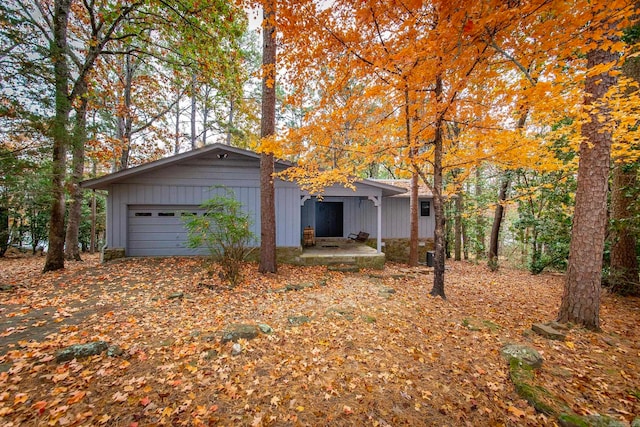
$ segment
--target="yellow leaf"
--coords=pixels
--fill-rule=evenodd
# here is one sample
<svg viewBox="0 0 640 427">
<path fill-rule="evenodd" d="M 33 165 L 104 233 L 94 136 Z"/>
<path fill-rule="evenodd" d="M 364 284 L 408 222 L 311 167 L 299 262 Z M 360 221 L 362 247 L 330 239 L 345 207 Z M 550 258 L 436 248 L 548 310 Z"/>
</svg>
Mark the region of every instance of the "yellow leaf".
<svg viewBox="0 0 640 427">
<path fill-rule="evenodd" d="M 10 414 L 14 412 L 14 410 L 8 407 L 0 407 L 0 416 L 5 416 Z"/>
<path fill-rule="evenodd" d="M 14 405 L 20 404 L 26 402 L 27 398 L 28 400 L 28 395 L 25 393 L 18 393 L 14 398 Z"/>
<path fill-rule="evenodd" d="M 101 424 L 105 424 L 109 421 L 111 417 L 110 415 L 105 414 L 98 418 L 98 422 Z"/>
<path fill-rule="evenodd" d="M 567 341 L 566 343 L 565 341 L 565 345 L 569 348 L 573 350 L 575 349 L 575 344 L 572 342 L 571 341 Z"/>
<path fill-rule="evenodd" d="M 305 410 L 304 406 L 300 406 L 302 405 L 298 406 L 297 405 L 296 410 L 299 412 L 303 412 Z"/>
<path fill-rule="evenodd" d="M 513 406 L 509 406 L 508 411 L 514 415 L 519 418 L 524 418 L 526 414 L 525 413 L 525 412 Z"/>
</svg>

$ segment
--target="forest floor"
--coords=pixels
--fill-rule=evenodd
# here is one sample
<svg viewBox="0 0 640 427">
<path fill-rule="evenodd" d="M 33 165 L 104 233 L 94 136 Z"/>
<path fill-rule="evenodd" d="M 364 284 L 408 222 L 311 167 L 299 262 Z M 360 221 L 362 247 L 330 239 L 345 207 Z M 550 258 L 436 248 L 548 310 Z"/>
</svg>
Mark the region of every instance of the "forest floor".
<svg viewBox="0 0 640 427">
<path fill-rule="evenodd" d="M 640 413 L 640 299 L 622 298 L 604 292 L 601 309 L 602 331 L 598 333 L 578 328 L 570 329 L 566 341 L 553 341 L 528 332 L 533 323 L 553 320 L 559 308 L 563 275 L 549 273 L 533 276 L 523 271 L 504 269 L 492 274 L 485 266 L 449 261 L 446 273 L 447 301 L 429 296 L 433 278 L 431 270 L 388 263 L 384 270 L 365 270 L 355 273 L 330 271 L 325 267 L 296 267 L 281 265 L 277 274 L 259 275 L 255 264 L 246 264 L 244 282 L 232 289 L 215 282 L 218 275 L 209 276 L 202 258 L 130 259 L 100 265 L 96 256 L 86 256 L 85 262 L 68 262 L 66 270 L 42 274 L 43 257 L 0 258 L 0 425 L 78 425 L 133 426 L 158 425 L 355 425 L 390 426 L 405 425 L 476 426 L 557 425 L 557 419 L 537 412 L 517 394 L 500 350 L 506 343 L 521 343 L 539 350 L 545 361 L 532 380 L 578 415 L 603 414 L 629 425 Z M 105 353 L 56 364 L 56 352 L 67 346 L 99 340 L 120 348 L 123 353 L 114 357 Z M 234 343 L 220 340 L 228 324 L 267 324 L 274 330 L 251 340 L 241 339 L 233 352 Z"/>
</svg>

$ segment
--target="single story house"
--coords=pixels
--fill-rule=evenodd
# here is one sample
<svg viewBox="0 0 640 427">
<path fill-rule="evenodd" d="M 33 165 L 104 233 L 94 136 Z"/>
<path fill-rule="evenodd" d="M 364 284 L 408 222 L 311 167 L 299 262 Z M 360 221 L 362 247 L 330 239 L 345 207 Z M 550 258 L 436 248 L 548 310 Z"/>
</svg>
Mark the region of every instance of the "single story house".
<svg viewBox="0 0 640 427">
<path fill-rule="evenodd" d="M 106 237 L 106 248 L 119 251 L 127 256 L 163 256 L 204 254 L 203 250 L 189 248 L 186 243 L 187 236 L 181 216 L 185 213 L 202 214 L 201 204 L 220 189 L 213 186 L 224 186 L 232 190 L 250 215 L 254 234 L 260 237 L 260 190 L 259 171 L 260 155 L 254 152 L 222 144 L 214 144 L 82 182 L 82 188 L 107 190 Z M 332 237 L 347 238 L 349 234 L 363 231 L 369 234 L 369 244 L 379 252 L 388 250 L 393 242 L 407 242 L 409 237 L 409 203 L 408 180 L 383 180 L 363 179 L 355 182 L 355 190 L 337 185 L 326 188 L 320 198 L 303 190 L 294 182 L 275 179 L 276 215 L 276 243 L 279 253 L 300 253 L 304 227 L 313 227 L 316 237 Z M 422 191 L 420 197 L 419 236 L 423 246 L 433 239 L 434 223 L 430 193 Z M 292 166 L 290 162 L 277 161 L 275 167 L 278 172 Z"/>
</svg>

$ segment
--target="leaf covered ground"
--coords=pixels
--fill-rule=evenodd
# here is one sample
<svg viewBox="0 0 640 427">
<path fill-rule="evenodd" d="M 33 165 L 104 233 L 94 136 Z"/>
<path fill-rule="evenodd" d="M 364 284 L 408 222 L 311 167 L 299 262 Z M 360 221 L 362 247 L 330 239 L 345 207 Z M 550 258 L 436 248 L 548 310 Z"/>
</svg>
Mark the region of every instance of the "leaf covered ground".
<svg viewBox="0 0 640 427">
<path fill-rule="evenodd" d="M 245 265 L 245 281 L 233 289 L 220 285 L 199 258 L 131 259 L 100 265 L 94 255 L 82 262 L 69 263 L 64 271 L 41 274 L 43 258 L 0 259 L 1 304 L 0 309 L 0 421 L 1 425 L 105 425 L 112 426 L 175 425 L 360 425 L 383 426 L 414 425 L 555 425 L 556 420 L 538 413 L 513 390 L 508 365 L 498 352 L 505 343 L 524 343 L 537 349 L 545 359 L 542 369 L 536 372 L 535 383 L 561 399 L 565 405 L 579 415 L 598 413 L 629 423 L 640 414 L 640 300 L 604 294 L 601 312 L 603 332 L 597 333 L 576 328 L 569 331 L 567 342 L 552 341 L 527 332 L 532 323 L 554 319 L 562 292 L 562 275 L 555 274 L 530 275 L 526 272 L 505 269 L 493 274 L 483 266 L 450 261 L 446 275 L 447 301 L 428 296 L 433 276 L 426 268 L 410 269 L 400 264 L 387 264 L 386 270 L 351 273 L 328 271 L 326 267 L 280 266 L 278 274 L 259 276 L 256 264 Z M 55 353 L 68 345 L 103 340 L 124 350 L 120 356 L 100 355 L 56 364 Z M 240 340 L 241 354 L 232 355 L 233 342 L 221 343 L 222 330 L 234 323 L 267 324 L 274 330 L 249 341 Z"/>
</svg>

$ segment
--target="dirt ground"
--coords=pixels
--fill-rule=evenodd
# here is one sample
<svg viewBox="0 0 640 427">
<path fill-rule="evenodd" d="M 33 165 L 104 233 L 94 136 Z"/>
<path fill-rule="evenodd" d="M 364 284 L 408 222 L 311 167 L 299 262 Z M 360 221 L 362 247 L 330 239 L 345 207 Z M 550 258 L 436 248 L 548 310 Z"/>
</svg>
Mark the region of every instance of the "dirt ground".
<svg viewBox="0 0 640 427">
<path fill-rule="evenodd" d="M 507 343 L 522 343 L 537 349 L 544 357 L 543 367 L 535 373 L 535 384 L 546 389 L 577 415 L 602 414 L 628 425 L 640 414 L 640 300 L 604 294 L 601 307 L 602 333 L 573 328 L 565 341 L 553 341 L 527 332 L 533 323 L 554 319 L 563 289 L 561 274 L 530 275 L 526 272 L 503 269 L 496 274 L 479 265 L 450 261 L 446 275 L 447 301 L 429 296 L 433 277 L 427 268 L 410 269 L 398 264 L 388 264 L 384 271 L 336 272 L 323 267 L 280 266 L 278 274 L 259 276 L 256 264 L 246 264 L 244 282 L 232 289 L 216 282 L 217 275 L 209 275 L 201 258 L 132 259 L 101 265 L 94 255 L 82 262 L 69 262 L 65 271 L 42 274 L 43 257 L 0 259 L 0 423 L 5 426 L 72 425 L 144 426 L 149 425 L 271 425 L 278 426 L 355 425 L 388 426 L 410 425 L 473 426 L 557 425 L 557 419 L 538 413 L 516 392 L 500 350 Z M 56 352 L 69 345 L 101 340 L 120 348 L 124 354 L 114 357 L 104 354 L 56 364 Z M 251 340 L 240 340 L 234 354 L 233 342 L 221 343 L 224 328 L 235 323 L 266 324 L 274 330 Z"/>
</svg>

